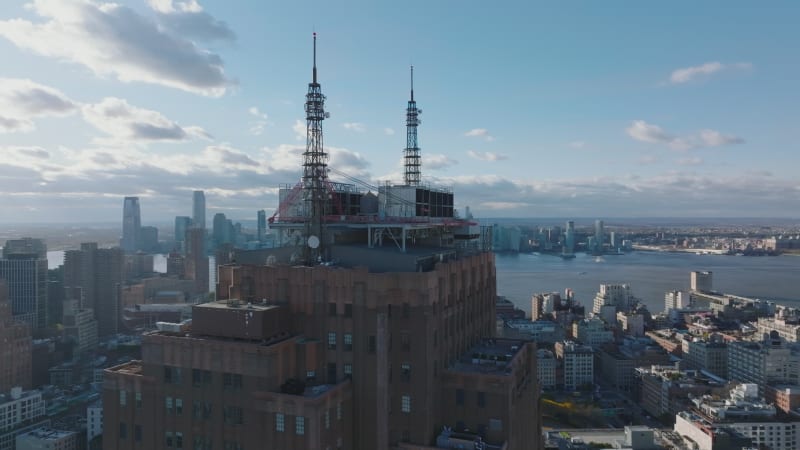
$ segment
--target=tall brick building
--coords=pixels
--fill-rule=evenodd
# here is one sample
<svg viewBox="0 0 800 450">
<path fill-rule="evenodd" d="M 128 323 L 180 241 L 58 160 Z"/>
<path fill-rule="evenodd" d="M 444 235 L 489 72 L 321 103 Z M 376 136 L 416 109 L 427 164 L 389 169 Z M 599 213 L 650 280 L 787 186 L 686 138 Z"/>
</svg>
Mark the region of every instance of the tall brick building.
<svg viewBox="0 0 800 450">
<path fill-rule="evenodd" d="M 416 132 L 418 111 L 412 93 L 407 112 L 406 184 L 374 188 L 331 182 L 327 177 L 327 156 L 322 147 L 322 122 L 327 116 L 315 62 L 305 106 L 308 137 L 300 183 L 280 189 L 280 204 L 269 222 L 283 248 L 236 252 L 230 264 L 218 267 L 216 301 L 194 306 L 191 323 L 165 324 L 142 338 L 142 359 L 106 370 L 104 386 L 104 448 L 109 449 L 294 449 L 423 450 L 456 443 L 476 448 L 517 450 L 541 448 L 535 343 L 495 338 L 496 275 L 490 233 L 455 214 L 453 191 L 420 184 Z"/>
<path fill-rule="evenodd" d="M 32 371 L 32 344 L 30 328 L 27 324 L 15 321 L 11 313 L 11 307 L 8 299 L 6 282 L 0 281 L 0 393 L 6 393 L 13 387 L 17 386 L 27 389 L 31 387 Z"/>
</svg>

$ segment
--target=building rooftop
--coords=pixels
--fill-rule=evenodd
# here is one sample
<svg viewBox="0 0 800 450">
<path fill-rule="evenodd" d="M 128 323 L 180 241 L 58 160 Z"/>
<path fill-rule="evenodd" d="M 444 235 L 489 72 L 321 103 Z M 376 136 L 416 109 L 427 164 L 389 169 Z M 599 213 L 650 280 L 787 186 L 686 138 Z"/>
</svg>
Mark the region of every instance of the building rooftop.
<svg viewBox="0 0 800 450">
<path fill-rule="evenodd" d="M 33 430 L 23 435 L 45 440 L 55 440 L 62 439 L 76 433 L 74 431 L 58 430 L 46 427 Z"/>
<path fill-rule="evenodd" d="M 142 375 L 142 362 L 139 360 L 134 360 L 123 364 L 111 367 L 105 370 L 119 373 L 131 375 Z"/>
<path fill-rule="evenodd" d="M 511 362 L 521 348 L 525 345 L 526 341 L 511 339 L 484 339 L 479 343 L 470 348 L 461 358 L 450 367 L 452 371 L 501 375 L 509 375 L 511 371 Z"/>
</svg>

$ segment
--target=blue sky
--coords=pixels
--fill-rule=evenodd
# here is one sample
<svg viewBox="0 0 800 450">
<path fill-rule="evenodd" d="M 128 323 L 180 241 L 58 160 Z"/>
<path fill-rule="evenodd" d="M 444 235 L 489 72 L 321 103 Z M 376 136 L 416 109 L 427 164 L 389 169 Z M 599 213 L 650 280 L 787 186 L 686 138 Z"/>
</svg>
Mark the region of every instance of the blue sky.
<svg viewBox="0 0 800 450">
<path fill-rule="evenodd" d="M 0 222 L 117 221 L 125 195 L 140 195 L 144 223 L 169 222 L 174 215 L 190 215 L 192 189 L 205 189 L 210 216 L 220 211 L 235 219 L 252 219 L 257 209 L 275 210 L 277 185 L 297 180 L 304 142 L 304 97 L 311 74 L 311 32 L 318 32 L 318 72 L 331 117 L 323 125 L 332 167 L 371 182 L 400 180 L 409 64 L 415 64 L 415 96 L 423 112 L 419 135 L 425 181 L 455 188 L 457 205 L 484 217 L 800 217 L 800 188 L 798 144 L 800 61 L 795 55 L 800 41 L 800 7 L 794 2 L 617 2 L 423 2 L 285 2 L 201 0 L 125 0 L 113 4 L 98 0 L 37 0 L 30 3 L 7 1 L 0 5 L 0 139 Z"/>
</svg>

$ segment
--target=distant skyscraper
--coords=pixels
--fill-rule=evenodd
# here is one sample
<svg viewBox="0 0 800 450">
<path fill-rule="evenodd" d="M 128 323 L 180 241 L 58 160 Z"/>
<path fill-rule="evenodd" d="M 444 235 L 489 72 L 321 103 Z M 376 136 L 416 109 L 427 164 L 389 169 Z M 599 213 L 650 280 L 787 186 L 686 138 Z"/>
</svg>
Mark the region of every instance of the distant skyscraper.
<svg viewBox="0 0 800 450">
<path fill-rule="evenodd" d="M 574 221 L 566 221 L 565 239 L 564 252 L 566 254 L 570 254 L 574 253 L 575 236 L 575 232 Z"/>
<path fill-rule="evenodd" d="M 604 242 L 604 225 L 603 221 L 599 219 L 595 221 L 595 243 L 597 251 L 600 252 L 603 250 Z"/>
<path fill-rule="evenodd" d="M 19 240 L 10 240 L 6 242 L 3 251 L 3 257 L 0 261 L 0 279 L 5 279 L 8 289 L 8 295 L 15 318 L 27 323 L 34 329 L 44 329 L 47 325 L 47 271 L 46 246 L 41 239 L 24 238 Z"/>
<path fill-rule="evenodd" d="M 704 292 L 713 292 L 713 273 L 710 271 L 692 271 L 690 274 L 690 286 L 691 290 L 695 291 Z"/>
<path fill-rule="evenodd" d="M 158 241 L 158 228 L 153 226 L 145 226 L 140 228 L 139 239 L 139 250 L 149 253 L 159 253 L 160 249 Z"/>
<path fill-rule="evenodd" d="M 195 285 L 198 293 L 207 293 L 209 290 L 209 261 L 205 251 L 205 230 L 198 228 L 191 228 L 187 234 L 187 243 L 186 241 L 187 255 L 184 263 L 186 274 L 186 278 L 195 280 Z"/>
<path fill-rule="evenodd" d="M 259 210 L 257 213 L 257 238 L 259 242 L 263 243 L 266 239 L 267 220 L 266 216 L 266 212 L 263 210 Z"/>
<path fill-rule="evenodd" d="M 125 197 L 123 211 L 123 233 L 120 246 L 127 253 L 135 253 L 139 248 L 139 236 L 141 225 L 141 217 L 139 199 L 138 197 Z"/>
<path fill-rule="evenodd" d="M 179 248 L 183 249 L 183 244 L 186 239 L 186 234 L 187 230 L 191 227 L 192 218 L 187 216 L 176 216 L 175 219 L 175 229 L 174 227 L 175 241 L 181 244 Z"/>
<path fill-rule="evenodd" d="M 67 290 L 77 288 L 82 290 L 80 309 L 91 309 L 97 322 L 98 334 L 104 336 L 116 333 L 118 329 L 120 301 L 120 286 L 124 278 L 124 256 L 121 248 L 99 249 L 96 243 L 83 243 L 80 250 L 73 250 L 65 252 L 64 273 L 64 285 Z"/>
<path fill-rule="evenodd" d="M 194 191 L 193 194 L 192 225 L 195 228 L 206 229 L 206 205 L 204 193 L 203 191 Z"/>
</svg>

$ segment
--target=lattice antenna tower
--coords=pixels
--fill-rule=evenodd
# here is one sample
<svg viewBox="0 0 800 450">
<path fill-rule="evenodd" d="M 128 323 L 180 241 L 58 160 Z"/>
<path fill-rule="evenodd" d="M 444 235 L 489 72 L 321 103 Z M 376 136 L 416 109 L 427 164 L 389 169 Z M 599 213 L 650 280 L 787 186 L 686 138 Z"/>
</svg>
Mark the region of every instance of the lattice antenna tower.
<svg viewBox="0 0 800 450">
<path fill-rule="evenodd" d="M 322 93 L 317 77 L 316 56 L 316 33 L 313 33 L 313 67 L 312 82 L 308 84 L 308 92 L 306 96 L 305 108 L 307 123 L 307 142 L 306 149 L 303 155 L 303 197 L 305 202 L 306 212 L 304 255 L 306 263 L 313 264 L 319 261 L 324 255 L 323 223 L 327 201 L 327 167 L 328 157 L 323 147 L 323 140 L 322 121 L 329 117 L 329 113 L 325 112 L 324 105 L 325 97 Z"/>
<path fill-rule="evenodd" d="M 421 171 L 420 150 L 418 145 L 417 128 L 421 123 L 419 116 L 423 111 L 418 108 L 414 99 L 413 78 L 413 64 L 411 67 L 411 82 L 410 99 L 408 103 L 406 114 L 407 136 L 407 144 L 404 150 L 404 164 L 405 168 L 404 177 L 405 184 L 415 186 L 420 184 Z"/>
</svg>

